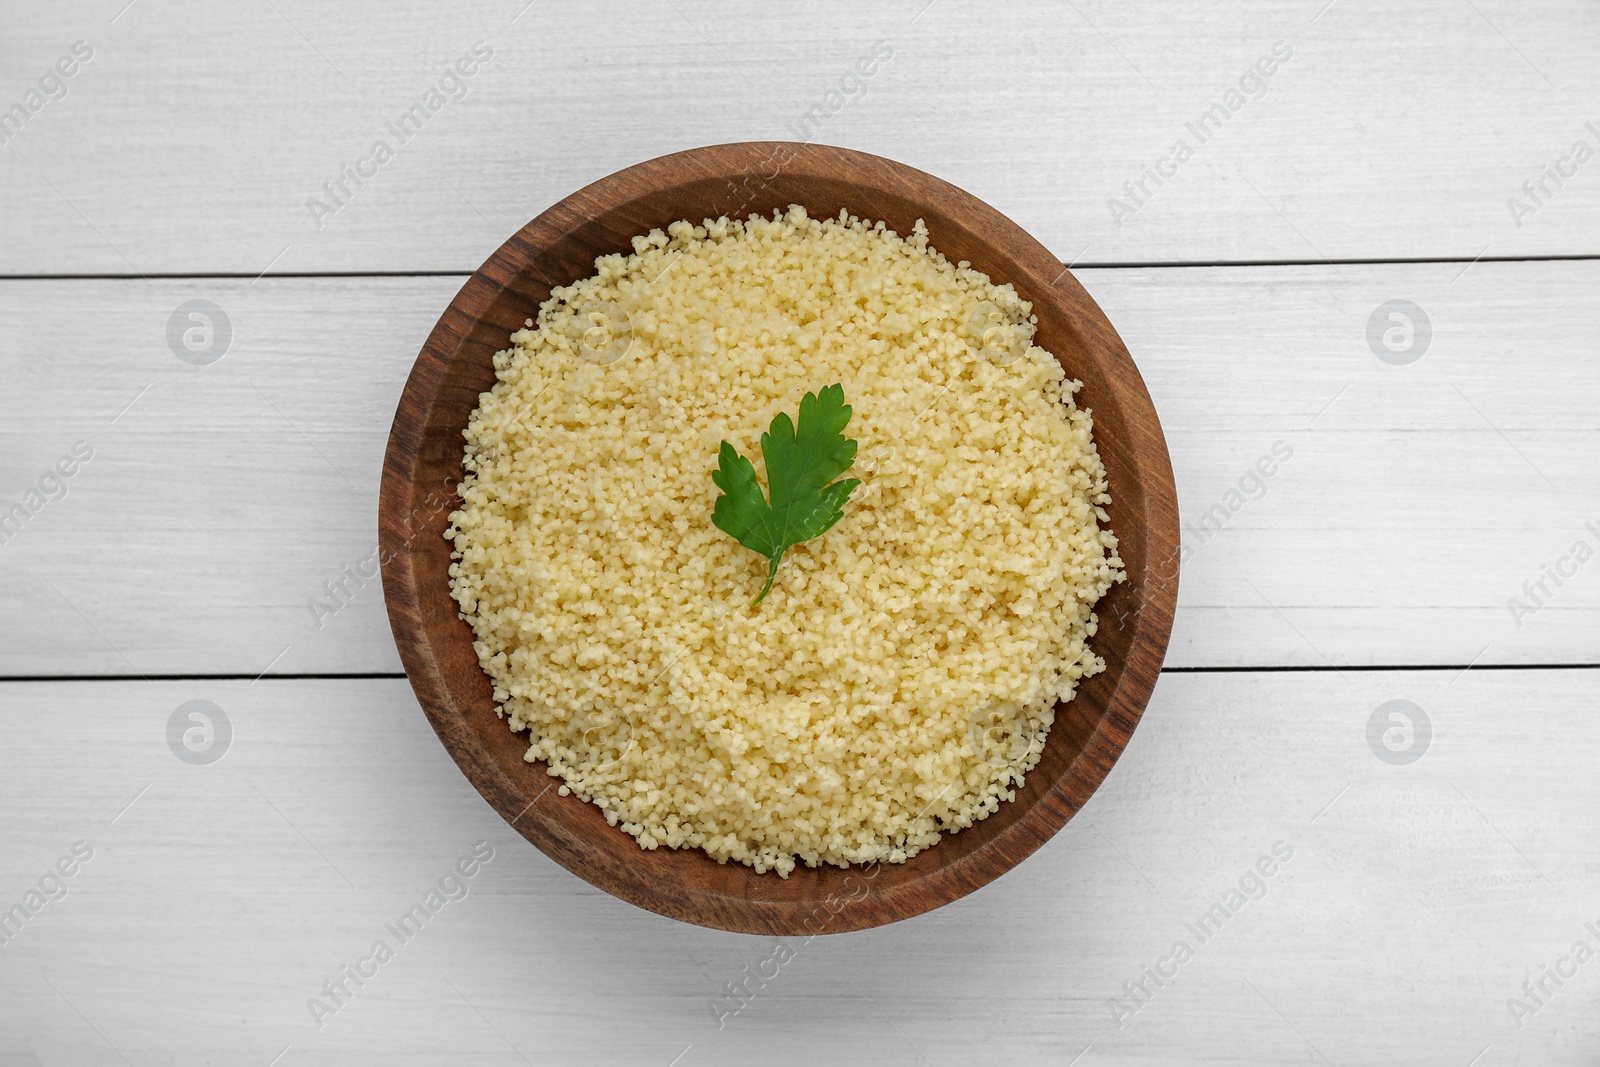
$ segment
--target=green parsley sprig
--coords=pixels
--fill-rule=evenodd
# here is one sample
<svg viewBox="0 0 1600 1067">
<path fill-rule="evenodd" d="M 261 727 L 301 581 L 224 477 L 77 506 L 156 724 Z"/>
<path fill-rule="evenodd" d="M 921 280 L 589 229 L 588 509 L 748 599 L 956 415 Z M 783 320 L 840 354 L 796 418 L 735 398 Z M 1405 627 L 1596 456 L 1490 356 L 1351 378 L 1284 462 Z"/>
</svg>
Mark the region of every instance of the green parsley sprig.
<svg viewBox="0 0 1600 1067">
<path fill-rule="evenodd" d="M 823 534 L 841 519 L 843 506 L 860 481 L 855 478 L 832 481 L 852 466 L 858 443 L 841 433 L 852 415 L 852 408 L 844 404 L 842 384 L 835 384 L 804 396 L 799 406 L 798 429 L 785 412 L 777 415 L 759 441 L 771 497 L 764 496 L 751 461 L 738 453 L 728 441 L 721 442 L 718 468 L 711 476 L 721 492 L 714 505 L 713 524 L 770 561 L 766 582 L 753 603 L 758 605 L 771 588 L 783 554 L 790 547 Z"/>
</svg>

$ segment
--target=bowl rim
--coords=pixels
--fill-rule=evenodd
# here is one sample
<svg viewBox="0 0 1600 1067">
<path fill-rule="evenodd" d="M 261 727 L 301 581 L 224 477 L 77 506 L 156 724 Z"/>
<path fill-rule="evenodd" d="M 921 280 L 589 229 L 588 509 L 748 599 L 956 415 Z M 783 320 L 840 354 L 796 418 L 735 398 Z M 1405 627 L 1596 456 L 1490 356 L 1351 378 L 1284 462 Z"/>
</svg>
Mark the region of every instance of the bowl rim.
<svg viewBox="0 0 1600 1067">
<path fill-rule="evenodd" d="M 1101 784 L 1124 749 L 1157 682 L 1170 635 L 1178 585 L 1180 545 L 1175 487 L 1166 443 L 1152 400 L 1127 349 L 1103 312 L 1056 256 L 1000 211 L 942 179 L 884 157 L 832 146 L 780 141 L 713 145 L 659 156 L 600 178 L 549 207 L 501 244 L 458 290 L 423 344 L 402 392 L 386 446 L 379 502 L 379 555 L 385 600 L 398 652 L 419 704 L 460 770 L 513 829 L 568 870 L 620 899 L 679 920 L 731 931 L 784 935 L 811 932 L 804 923 L 817 911 L 816 901 L 762 900 L 727 893 L 701 900 L 707 891 L 658 877 L 637 865 L 619 861 L 535 806 L 525 795 L 482 744 L 474 743 L 422 621 L 422 595 L 411 547 L 425 428 L 449 368 L 480 318 L 471 308 L 488 309 L 527 270 L 544 277 L 534 262 L 539 255 L 586 223 L 623 209 L 645 190 L 660 192 L 694 179 L 759 173 L 776 166 L 787 176 L 892 181 L 895 194 L 978 227 L 1015 269 L 1011 281 L 1028 300 L 1052 300 L 1075 325 L 1086 329 L 1093 352 L 1136 440 L 1113 443 L 1097 434 L 1095 444 L 1124 452 L 1143 495 L 1147 561 L 1129 645 L 1100 716 L 1072 759 L 1010 826 L 953 862 L 910 880 L 853 898 L 825 924 L 830 933 L 878 926 L 932 910 L 981 888 L 1021 862 L 1064 826 Z M 1059 713 L 1054 730 L 1066 728 Z M 1158 558 L 1170 568 L 1158 573 Z"/>
</svg>

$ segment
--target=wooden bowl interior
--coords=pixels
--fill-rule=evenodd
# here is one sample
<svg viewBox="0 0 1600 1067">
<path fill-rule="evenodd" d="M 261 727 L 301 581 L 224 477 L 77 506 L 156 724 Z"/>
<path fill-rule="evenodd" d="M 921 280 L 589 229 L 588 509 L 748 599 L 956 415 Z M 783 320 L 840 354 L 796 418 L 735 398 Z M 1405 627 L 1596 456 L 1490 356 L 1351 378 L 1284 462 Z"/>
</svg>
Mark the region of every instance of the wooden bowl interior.
<svg viewBox="0 0 1600 1067">
<path fill-rule="evenodd" d="M 429 343 L 454 340 L 436 380 L 424 381 L 432 401 L 415 413 L 420 433 L 405 485 L 384 486 L 397 497 L 385 525 L 403 516 L 403 550 L 421 631 L 410 636 L 410 654 L 432 663 L 447 691 L 418 694 L 462 768 L 512 824 L 571 870 L 632 902 L 687 920 L 732 929 L 789 934 L 812 928 L 797 923 L 830 895 L 861 899 L 823 924 L 829 931 L 873 925 L 940 905 L 994 878 L 1039 846 L 1084 803 L 1105 775 L 1135 725 L 1164 650 L 1176 580 L 1176 515 L 1165 448 L 1142 386 L 1113 330 L 1060 264 L 1008 222 L 1025 246 L 994 230 L 994 212 L 974 214 L 972 198 L 953 190 L 947 198 L 903 189 L 899 180 L 875 180 L 876 169 L 898 166 L 863 155 L 872 164 L 831 175 L 829 166 L 780 168 L 774 176 L 699 172 L 688 166 L 672 182 L 641 186 L 611 204 L 586 189 L 546 213 L 500 250 L 466 286 Z M 782 209 L 799 202 L 816 218 L 848 211 L 907 233 L 923 218 L 934 246 L 952 260 L 967 260 L 997 283 L 1012 282 L 1038 315 L 1037 343 L 1056 354 L 1069 375 L 1084 382 L 1077 401 L 1094 412 L 1097 441 L 1113 495 L 1110 513 L 1128 575 L 1099 605 L 1100 630 L 1092 642 L 1108 669 L 1080 685 L 1076 699 L 1061 707 L 1041 761 L 1013 803 L 902 864 L 852 872 L 837 868 L 799 869 L 785 879 L 736 864 L 720 865 L 698 850 L 642 850 L 623 830 L 607 826 L 599 810 L 574 796 L 559 797 L 543 764 L 525 763 L 526 734 L 514 735 L 494 712 L 490 683 L 476 662 L 471 632 L 448 594 L 449 543 L 441 537 L 462 470 L 462 431 L 482 392 L 494 383 L 491 359 L 556 286 L 590 276 L 598 255 L 631 251 L 631 237 L 675 221 Z M 396 632 L 404 655 L 409 643 L 397 619 Z"/>
</svg>

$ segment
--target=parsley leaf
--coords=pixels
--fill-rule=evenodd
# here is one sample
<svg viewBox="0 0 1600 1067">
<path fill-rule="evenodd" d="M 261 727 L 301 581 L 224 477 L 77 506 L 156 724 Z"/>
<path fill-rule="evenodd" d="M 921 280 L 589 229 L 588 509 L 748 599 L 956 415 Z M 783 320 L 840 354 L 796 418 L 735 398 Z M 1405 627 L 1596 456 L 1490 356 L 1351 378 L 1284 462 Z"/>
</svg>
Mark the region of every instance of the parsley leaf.
<svg viewBox="0 0 1600 1067">
<path fill-rule="evenodd" d="M 718 469 L 711 476 L 721 492 L 714 505 L 713 524 L 770 561 L 766 583 L 753 603 L 759 603 L 771 588 L 783 553 L 794 545 L 821 535 L 840 520 L 844 503 L 860 483 L 858 479 L 831 480 L 851 468 L 858 444 L 841 433 L 853 412 L 844 402 L 842 384 L 834 384 L 814 393 L 807 393 L 799 405 L 798 431 L 786 413 L 778 414 L 760 440 L 770 492 L 770 502 L 762 493 L 753 464 L 725 440 L 721 444 Z"/>
</svg>

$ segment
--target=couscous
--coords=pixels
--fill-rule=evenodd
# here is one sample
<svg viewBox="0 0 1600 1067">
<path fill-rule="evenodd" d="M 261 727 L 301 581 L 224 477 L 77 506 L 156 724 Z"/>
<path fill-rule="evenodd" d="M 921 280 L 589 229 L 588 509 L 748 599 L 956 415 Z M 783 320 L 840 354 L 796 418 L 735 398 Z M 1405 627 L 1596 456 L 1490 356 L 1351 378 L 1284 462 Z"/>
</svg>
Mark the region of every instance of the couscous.
<svg viewBox="0 0 1600 1067">
<path fill-rule="evenodd" d="M 1012 288 L 937 253 L 920 221 L 908 236 L 848 215 L 818 221 L 797 206 L 769 217 L 681 222 L 633 239 L 634 254 L 601 256 L 594 276 L 557 290 L 495 360 L 497 379 L 467 426 L 463 505 L 451 516 L 452 588 L 503 716 L 530 739 L 527 754 L 646 847 L 692 848 L 786 876 L 797 865 L 899 862 L 997 810 L 1038 761 L 1057 703 L 1103 665 L 1091 649 L 1095 603 L 1122 575 L 1092 423 L 1055 357 L 1032 344 L 1032 309 Z M 752 605 L 767 562 L 713 526 L 713 472 L 723 440 L 751 458 L 772 418 L 829 383 L 841 383 L 858 447 L 850 476 L 861 480 L 833 528 L 789 550 L 765 601 Z"/>
</svg>

